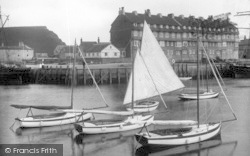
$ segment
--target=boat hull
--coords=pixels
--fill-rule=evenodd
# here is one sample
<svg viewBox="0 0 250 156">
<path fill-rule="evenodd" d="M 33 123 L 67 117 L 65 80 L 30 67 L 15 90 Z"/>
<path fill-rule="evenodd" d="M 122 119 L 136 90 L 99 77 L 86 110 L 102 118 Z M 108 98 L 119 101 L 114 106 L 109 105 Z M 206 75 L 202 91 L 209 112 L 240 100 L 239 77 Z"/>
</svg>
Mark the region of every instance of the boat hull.
<svg viewBox="0 0 250 156">
<path fill-rule="evenodd" d="M 197 126 L 193 126 L 190 132 L 185 133 L 181 134 L 173 134 L 161 135 L 151 132 L 148 133 L 146 132 L 138 134 L 136 134 L 136 139 L 140 144 L 145 145 L 170 145 L 168 146 L 177 145 L 183 145 L 195 143 L 204 141 L 212 138 L 219 134 L 221 129 L 221 123 L 217 123 L 215 124 L 203 124 L 199 126 L 199 129 Z"/>
<path fill-rule="evenodd" d="M 219 96 L 219 93 L 217 92 L 206 92 L 204 93 L 203 93 L 199 95 L 199 99 L 208 99 L 215 98 Z M 180 94 L 179 97 L 180 99 L 185 100 L 197 100 L 197 94 Z"/>
<path fill-rule="evenodd" d="M 180 77 L 178 78 L 182 81 L 187 81 L 192 79 L 192 77 Z"/>
<path fill-rule="evenodd" d="M 154 111 L 158 107 L 159 103 L 158 101 L 143 101 L 139 104 L 135 104 L 133 108 L 134 112 L 139 113 Z M 129 112 L 130 111 L 132 110 L 130 105 L 127 105 L 126 108 Z"/>
<path fill-rule="evenodd" d="M 85 114 L 79 113 L 60 113 L 62 114 L 56 113 L 60 115 L 56 116 L 46 117 L 46 119 L 43 115 L 35 116 L 30 116 L 23 118 L 16 118 L 17 123 L 18 121 L 19 126 L 23 128 L 40 127 L 56 126 L 60 125 L 71 124 L 79 121 L 83 121 L 91 118 L 92 116 L 92 114 L 90 113 L 83 113 Z"/>
<path fill-rule="evenodd" d="M 133 116 L 135 117 L 129 117 L 125 120 L 118 122 L 115 121 L 113 124 L 112 121 L 108 121 L 110 122 L 106 124 L 100 124 L 101 120 L 98 125 L 97 122 L 84 122 L 83 125 L 75 124 L 75 127 L 78 132 L 82 134 L 97 134 L 110 133 L 127 131 L 137 129 L 142 127 L 145 125 L 142 123 L 133 123 L 133 121 L 153 121 L 154 117 L 155 116 L 150 115 L 144 116 L 138 115 Z M 147 123 L 146 125 L 148 125 Z"/>
</svg>

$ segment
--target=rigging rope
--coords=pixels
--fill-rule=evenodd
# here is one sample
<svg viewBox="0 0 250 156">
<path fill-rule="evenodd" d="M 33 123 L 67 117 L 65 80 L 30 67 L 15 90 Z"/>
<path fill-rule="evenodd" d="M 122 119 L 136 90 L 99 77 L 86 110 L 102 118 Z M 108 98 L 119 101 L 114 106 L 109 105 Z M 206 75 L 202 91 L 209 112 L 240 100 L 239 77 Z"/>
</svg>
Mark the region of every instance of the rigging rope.
<svg viewBox="0 0 250 156">
<path fill-rule="evenodd" d="M 99 89 L 97 82 L 96 84 L 95 78 L 94 78 L 90 69 L 82 53 L 81 49 L 77 46 L 80 53 L 80 55 L 82 58 L 85 64 L 85 65 L 87 68 L 89 72 L 94 83 L 102 98 L 106 106 L 106 107 L 110 107 L 109 106 L 106 101 L 103 95 L 100 90 L 100 87 Z"/>
<path fill-rule="evenodd" d="M 229 101 L 220 83 L 216 73 L 213 66 L 212 65 L 212 64 L 206 51 L 204 47 L 202 42 L 199 40 L 201 44 L 206 56 L 210 66 L 211 66 L 212 71 L 214 75 L 221 90 L 221 91 L 225 98 L 229 106 L 229 107 L 231 110 L 235 118 L 236 121 L 237 119 L 236 114 L 235 114 Z"/>
</svg>

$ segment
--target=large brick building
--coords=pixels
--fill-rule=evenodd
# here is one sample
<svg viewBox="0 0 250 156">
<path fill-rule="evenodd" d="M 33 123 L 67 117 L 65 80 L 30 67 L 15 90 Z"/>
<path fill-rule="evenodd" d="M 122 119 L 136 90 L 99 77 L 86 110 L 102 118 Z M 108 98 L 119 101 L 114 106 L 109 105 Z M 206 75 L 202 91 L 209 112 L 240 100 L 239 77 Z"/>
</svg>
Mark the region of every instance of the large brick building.
<svg viewBox="0 0 250 156">
<path fill-rule="evenodd" d="M 216 58 L 217 57 L 223 59 L 238 59 L 238 51 L 239 33 L 237 28 L 231 23 L 229 19 L 224 20 L 216 19 L 216 20 L 211 16 L 207 19 L 203 19 L 202 17 L 196 18 L 192 16 L 186 17 L 182 15 L 178 16 L 174 16 L 174 14 L 169 14 L 166 16 L 161 15 L 163 14 L 151 15 L 150 9 L 146 10 L 144 14 L 140 14 L 135 11 L 131 13 L 125 12 L 124 8 L 120 8 L 119 13 L 117 17 L 113 22 L 110 29 L 111 43 L 120 49 L 125 49 L 126 52 L 125 57 L 131 57 L 131 53 L 136 50 L 135 46 L 140 44 L 142 36 L 143 23 L 145 19 L 146 20 L 159 43 L 162 48 L 169 59 L 174 59 L 177 61 L 187 61 L 196 59 L 197 42 L 197 38 L 194 34 L 198 33 L 200 37 L 201 36 L 203 44 L 207 51 L 210 57 Z M 199 25 L 193 21 L 199 21 Z M 200 52 L 202 49 L 200 45 Z"/>
</svg>

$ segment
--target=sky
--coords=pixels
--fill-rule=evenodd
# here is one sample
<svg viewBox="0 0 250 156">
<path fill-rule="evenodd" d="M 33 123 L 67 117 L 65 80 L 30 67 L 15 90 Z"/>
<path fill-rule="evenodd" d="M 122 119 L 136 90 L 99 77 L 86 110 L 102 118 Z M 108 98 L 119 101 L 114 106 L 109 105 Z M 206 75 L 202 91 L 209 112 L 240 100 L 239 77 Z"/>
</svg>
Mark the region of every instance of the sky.
<svg viewBox="0 0 250 156">
<path fill-rule="evenodd" d="M 79 44 L 81 37 L 83 41 L 97 41 L 98 36 L 101 42 L 110 42 L 110 32 L 111 25 L 118 15 L 119 8 L 124 7 L 126 12 L 136 11 L 139 13 L 144 13 L 146 9 L 150 9 L 151 14 L 155 14 L 162 13 L 163 16 L 166 16 L 172 12 L 175 16 L 183 15 L 187 17 L 190 15 L 206 18 L 210 15 L 217 15 L 230 12 L 231 14 L 229 17 L 233 23 L 237 23 L 237 27 L 242 28 L 250 28 L 250 15 L 246 16 L 234 16 L 237 12 L 250 11 L 250 0 L 0 0 L 1 12 L 5 15 L 9 15 L 9 19 L 6 24 L 5 27 L 24 26 L 46 26 L 51 31 L 57 34 L 60 39 L 68 45 L 72 45 L 76 39 L 77 43 Z M 250 33 L 250 29 L 239 29 L 241 39 L 245 34 L 249 39 Z"/>
</svg>

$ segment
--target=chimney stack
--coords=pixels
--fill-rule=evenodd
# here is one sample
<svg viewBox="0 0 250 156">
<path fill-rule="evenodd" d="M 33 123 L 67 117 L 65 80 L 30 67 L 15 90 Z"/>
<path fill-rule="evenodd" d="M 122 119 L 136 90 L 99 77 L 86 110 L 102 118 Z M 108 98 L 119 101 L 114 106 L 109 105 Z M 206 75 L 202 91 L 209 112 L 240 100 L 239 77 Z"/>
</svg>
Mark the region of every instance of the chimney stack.
<svg viewBox="0 0 250 156">
<path fill-rule="evenodd" d="M 150 17 L 151 17 L 151 14 L 150 9 L 146 9 L 148 10 L 145 10 L 145 14 Z"/>
<path fill-rule="evenodd" d="M 138 15 L 137 11 L 133 11 L 132 13 L 137 16 Z"/>
<path fill-rule="evenodd" d="M 174 14 L 170 13 L 172 14 L 168 14 L 168 17 L 173 18 L 174 18 Z"/>
<path fill-rule="evenodd" d="M 98 44 L 100 43 L 100 39 L 99 36 L 97 40 Z"/>
<path fill-rule="evenodd" d="M 125 12 L 124 7 L 120 7 L 122 8 L 119 8 L 119 15 L 125 15 Z"/>
<path fill-rule="evenodd" d="M 184 15 L 180 15 L 178 16 L 182 19 L 184 19 Z"/>
<path fill-rule="evenodd" d="M 80 45 L 82 45 L 82 37 L 80 40 Z"/>
<path fill-rule="evenodd" d="M 162 18 L 162 14 L 160 13 L 158 13 L 157 16 L 161 18 Z"/>
</svg>

